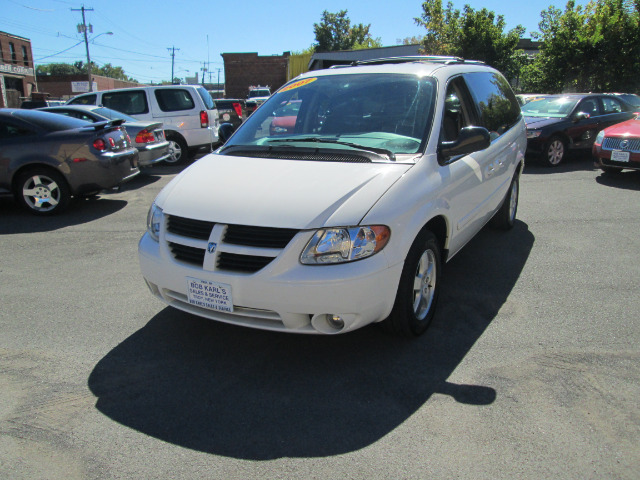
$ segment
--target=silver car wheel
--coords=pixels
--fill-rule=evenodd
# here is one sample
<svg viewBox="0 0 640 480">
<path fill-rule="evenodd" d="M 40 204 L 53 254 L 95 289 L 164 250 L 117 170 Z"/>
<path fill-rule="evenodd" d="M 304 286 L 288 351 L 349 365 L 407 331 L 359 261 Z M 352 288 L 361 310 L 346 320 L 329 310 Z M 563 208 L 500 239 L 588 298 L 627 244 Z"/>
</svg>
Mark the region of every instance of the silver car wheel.
<svg viewBox="0 0 640 480">
<path fill-rule="evenodd" d="M 425 319 L 430 310 L 435 297 L 436 287 L 436 269 L 437 267 L 435 253 L 430 249 L 424 251 L 419 260 L 414 281 L 413 294 L 413 308 L 416 318 L 421 321 Z"/>
<path fill-rule="evenodd" d="M 549 145 L 547 151 L 547 158 L 550 165 L 558 165 L 562 160 L 564 156 L 564 143 L 559 139 L 553 139 Z"/>
<path fill-rule="evenodd" d="M 165 162 L 170 163 L 178 163 L 182 157 L 182 153 L 183 154 L 181 145 L 175 140 L 169 140 L 169 149 L 170 157 L 166 159 L 165 158 Z"/>
<path fill-rule="evenodd" d="M 58 205 L 62 197 L 62 192 L 55 180 L 45 175 L 33 175 L 26 180 L 23 184 L 22 191 L 22 195 L 27 206 L 35 211 L 42 212 L 48 212 L 54 210 Z"/>
</svg>

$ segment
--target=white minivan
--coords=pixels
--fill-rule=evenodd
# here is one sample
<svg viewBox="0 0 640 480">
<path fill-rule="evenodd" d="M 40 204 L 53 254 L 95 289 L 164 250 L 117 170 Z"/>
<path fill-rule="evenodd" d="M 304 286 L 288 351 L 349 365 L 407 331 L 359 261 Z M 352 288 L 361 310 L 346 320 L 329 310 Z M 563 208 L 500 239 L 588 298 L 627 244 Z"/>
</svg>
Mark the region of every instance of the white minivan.
<svg viewBox="0 0 640 480">
<path fill-rule="evenodd" d="M 170 143 L 170 158 L 164 162 L 177 163 L 188 159 L 190 155 L 202 150 L 209 151 L 218 143 L 218 114 L 214 103 L 209 93 L 204 87 L 196 85 L 165 85 L 128 88 L 87 93 L 72 98 L 66 103 L 73 105 L 101 105 L 127 114 L 137 119 L 145 121 L 162 121 L 166 138 Z"/>
<path fill-rule="evenodd" d="M 149 209 L 147 231 L 139 241 L 139 262 L 150 292 L 170 306 L 213 320 L 262 329 L 311 334 L 340 334 L 377 322 L 394 332 L 417 336 L 425 331 L 433 318 L 441 286 L 442 264 L 450 259 L 489 222 L 509 230 L 515 223 L 527 139 L 521 109 L 506 79 L 499 72 L 483 64 L 452 57 L 410 57 L 363 62 L 353 66 L 308 72 L 284 85 L 238 128 L 221 148 L 190 166 L 165 186 Z"/>
</svg>

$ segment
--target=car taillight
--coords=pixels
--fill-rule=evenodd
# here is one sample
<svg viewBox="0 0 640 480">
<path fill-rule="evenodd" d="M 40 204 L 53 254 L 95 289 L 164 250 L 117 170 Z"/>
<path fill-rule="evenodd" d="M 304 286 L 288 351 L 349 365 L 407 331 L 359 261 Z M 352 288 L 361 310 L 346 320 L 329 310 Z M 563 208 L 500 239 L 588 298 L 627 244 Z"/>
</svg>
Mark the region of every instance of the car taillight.
<svg viewBox="0 0 640 480">
<path fill-rule="evenodd" d="M 201 127 L 203 128 L 207 128 L 209 126 L 209 122 L 208 113 L 205 111 L 201 111 L 200 114 Z"/>
<path fill-rule="evenodd" d="M 113 148 L 117 147 L 116 146 L 114 139 L 111 137 L 108 138 L 110 146 Z"/>
<path fill-rule="evenodd" d="M 99 138 L 93 142 L 93 147 L 96 149 L 100 151 L 104 151 L 107 150 L 107 146 L 103 139 Z"/>
<path fill-rule="evenodd" d="M 234 108 L 237 115 L 241 118 L 242 118 L 242 107 L 240 103 L 238 102 L 233 102 L 233 108 Z"/>
<path fill-rule="evenodd" d="M 148 131 L 147 129 L 143 129 L 137 134 L 135 139 L 136 143 L 152 143 L 156 140 L 152 132 Z"/>
</svg>

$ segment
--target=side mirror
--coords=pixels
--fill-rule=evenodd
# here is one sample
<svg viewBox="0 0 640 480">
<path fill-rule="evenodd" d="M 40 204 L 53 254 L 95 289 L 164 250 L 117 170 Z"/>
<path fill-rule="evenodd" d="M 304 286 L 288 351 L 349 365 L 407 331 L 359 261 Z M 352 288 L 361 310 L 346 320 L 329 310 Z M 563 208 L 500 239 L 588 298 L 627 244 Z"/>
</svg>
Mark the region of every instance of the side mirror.
<svg viewBox="0 0 640 480">
<path fill-rule="evenodd" d="M 574 115 L 574 120 L 572 120 L 576 123 L 582 120 L 585 120 L 590 118 L 590 114 L 585 112 L 579 112 Z"/>
<path fill-rule="evenodd" d="M 227 141 L 234 132 L 235 131 L 235 127 L 230 123 L 222 123 L 219 127 L 218 133 L 219 137 L 219 141 L 223 144 L 227 142 Z"/>
<path fill-rule="evenodd" d="M 485 127 L 472 126 L 461 128 L 457 140 L 449 142 L 441 142 L 439 146 L 439 153 L 446 158 L 454 156 L 470 154 L 477 151 L 483 150 L 489 147 L 491 143 L 489 131 Z"/>
</svg>

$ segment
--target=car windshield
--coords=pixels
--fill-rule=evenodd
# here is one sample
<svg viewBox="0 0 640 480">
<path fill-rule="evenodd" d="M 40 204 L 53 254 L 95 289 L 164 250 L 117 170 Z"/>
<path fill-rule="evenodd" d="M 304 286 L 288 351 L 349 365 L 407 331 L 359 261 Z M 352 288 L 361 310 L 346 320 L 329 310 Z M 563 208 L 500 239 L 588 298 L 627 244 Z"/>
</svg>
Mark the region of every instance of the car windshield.
<svg viewBox="0 0 640 480">
<path fill-rule="evenodd" d="M 249 96 L 250 98 L 257 97 L 262 97 L 269 96 L 270 94 L 269 90 L 263 89 L 254 89 L 249 92 Z"/>
<path fill-rule="evenodd" d="M 578 98 L 562 97 L 549 97 L 545 98 L 537 98 L 525 104 L 521 107 L 522 112 L 525 116 L 536 117 L 549 117 L 560 118 L 568 116 L 573 110 L 579 100 Z"/>
<path fill-rule="evenodd" d="M 140 121 L 135 118 L 121 112 L 105 107 L 98 107 L 98 108 L 91 110 L 96 114 L 104 117 L 108 119 L 122 119 L 128 122 L 136 122 Z"/>
<path fill-rule="evenodd" d="M 434 78 L 411 75 L 362 73 L 358 74 L 341 74 L 313 77 L 291 82 L 273 95 L 249 117 L 220 152 L 236 150 L 240 147 L 264 148 L 271 151 L 281 148 L 291 152 L 296 149 L 322 148 L 373 152 L 380 153 L 380 161 L 394 161 L 396 155 L 409 154 L 414 155 L 419 152 L 431 127 L 437 86 Z"/>
</svg>

